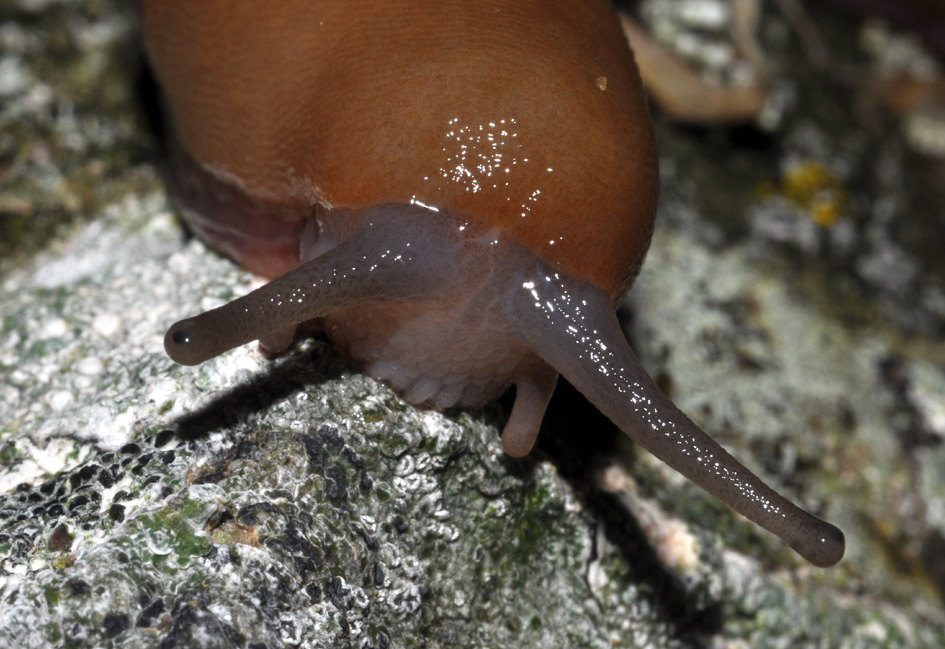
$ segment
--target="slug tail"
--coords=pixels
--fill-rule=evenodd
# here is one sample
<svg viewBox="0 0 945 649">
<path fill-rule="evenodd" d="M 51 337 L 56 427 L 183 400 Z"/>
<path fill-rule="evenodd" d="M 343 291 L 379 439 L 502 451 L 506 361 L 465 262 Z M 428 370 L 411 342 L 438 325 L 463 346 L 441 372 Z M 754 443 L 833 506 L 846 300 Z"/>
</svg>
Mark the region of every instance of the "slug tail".
<svg viewBox="0 0 945 649">
<path fill-rule="evenodd" d="M 513 305 L 522 334 L 533 351 L 567 379 L 631 438 L 666 463 L 752 521 L 780 537 L 812 564 L 824 567 L 838 563 L 844 552 L 844 537 L 839 529 L 799 508 L 777 493 L 741 464 L 678 409 L 645 372 L 624 338 L 609 298 L 603 290 L 540 266 L 535 272 L 525 273 Z"/>
</svg>

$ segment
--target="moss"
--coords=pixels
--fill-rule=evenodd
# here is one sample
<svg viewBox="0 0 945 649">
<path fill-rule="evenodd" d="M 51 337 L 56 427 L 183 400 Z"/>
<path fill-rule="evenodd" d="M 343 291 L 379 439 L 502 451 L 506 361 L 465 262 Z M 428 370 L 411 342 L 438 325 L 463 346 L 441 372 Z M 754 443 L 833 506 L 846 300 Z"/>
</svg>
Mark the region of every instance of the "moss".
<svg viewBox="0 0 945 649">
<path fill-rule="evenodd" d="M 122 546 L 134 556 L 150 562 L 157 569 L 172 573 L 189 565 L 194 558 L 206 555 L 213 547 L 213 539 L 202 529 L 216 506 L 203 501 L 186 497 L 179 507 L 167 508 L 155 514 L 142 516 L 131 522 L 138 530 L 124 538 Z"/>
<path fill-rule="evenodd" d="M 383 444 L 383 449 L 386 454 L 395 456 L 401 454 L 410 447 L 410 442 L 406 438 L 399 434 L 393 433 L 386 438 Z"/>
<path fill-rule="evenodd" d="M 11 467 L 17 465 L 23 460 L 23 456 L 20 450 L 10 443 L 5 443 L 0 446 L 0 465 L 7 467 Z M 5 431 L 0 437 L 6 437 L 13 434 Z"/>
<path fill-rule="evenodd" d="M 48 354 L 48 345 L 47 341 L 37 341 L 30 345 L 30 346 L 25 355 L 31 359 L 42 359 Z"/>
<path fill-rule="evenodd" d="M 53 645 L 55 645 L 62 641 L 63 637 L 61 627 L 58 622 L 51 622 L 46 625 L 46 636 Z"/>
<path fill-rule="evenodd" d="M 59 604 L 62 594 L 58 586 L 47 586 L 44 588 L 45 602 L 50 609 L 55 609 Z"/>
<path fill-rule="evenodd" d="M 362 419 L 365 423 L 369 424 L 384 421 L 386 415 L 381 411 L 377 409 L 366 409 L 361 412 Z"/>
<path fill-rule="evenodd" d="M 53 557 L 51 563 L 51 567 L 55 570 L 62 571 L 74 565 L 76 561 L 75 555 L 71 554 L 61 555 Z"/>
</svg>

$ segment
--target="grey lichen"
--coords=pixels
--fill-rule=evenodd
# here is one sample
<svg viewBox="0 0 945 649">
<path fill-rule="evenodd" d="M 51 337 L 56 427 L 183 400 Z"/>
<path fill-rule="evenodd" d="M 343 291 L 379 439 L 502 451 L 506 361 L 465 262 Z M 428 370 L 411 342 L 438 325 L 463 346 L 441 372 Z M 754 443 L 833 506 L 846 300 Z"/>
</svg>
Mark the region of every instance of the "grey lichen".
<svg viewBox="0 0 945 649">
<path fill-rule="evenodd" d="M 945 394 L 940 342 L 901 336 L 870 302 L 839 310 L 818 272 L 790 273 L 794 248 L 749 227 L 747 241 L 729 240 L 724 227 L 709 221 L 699 197 L 719 188 L 682 175 L 686 156 L 713 161 L 705 145 L 680 154 L 679 134 L 664 126 L 664 223 L 631 300 L 635 315 L 627 330 L 643 361 L 684 409 L 781 489 L 844 526 L 850 542 L 848 559 L 829 573 L 802 566 L 784 547 L 625 442 L 604 442 L 606 454 L 585 442 L 606 425 L 582 412 L 572 424 L 553 421 L 543 434 L 547 453 L 517 462 L 502 455 L 498 439 L 502 411 L 436 413 L 416 410 L 348 364 L 318 338 L 305 339 L 279 359 L 267 359 L 248 346 L 196 368 L 177 367 L 164 356 L 160 341 L 167 324 L 248 291 L 257 280 L 183 235 L 150 162 L 135 162 L 142 135 L 130 103 L 133 75 L 117 52 L 134 52 L 132 23 L 122 2 L 33 0 L 0 10 L 1 177 L 0 208 L 18 229 L 35 214 L 87 213 L 67 227 L 25 229 L 32 240 L 0 266 L 0 642 L 14 647 L 508 647 L 941 647 L 945 626 L 937 600 L 944 579 L 930 568 L 945 536 L 941 507 Z M 786 217 L 783 203 L 755 197 L 750 181 L 726 185 L 726 205 L 749 204 L 748 215 Z M 714 161 L 709 179 L 736 173 Z M 805 225 L 803 239 L 835 236 Z M 577 428 L 580 442 L 567 447 L 567 426 Z"/>
</svg>

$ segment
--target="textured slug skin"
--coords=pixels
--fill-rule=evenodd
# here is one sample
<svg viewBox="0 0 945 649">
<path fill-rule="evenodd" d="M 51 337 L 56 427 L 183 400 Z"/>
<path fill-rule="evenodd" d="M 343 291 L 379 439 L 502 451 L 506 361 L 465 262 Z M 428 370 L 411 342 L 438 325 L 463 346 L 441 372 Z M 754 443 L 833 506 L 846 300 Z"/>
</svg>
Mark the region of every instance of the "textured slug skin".
<svg viewBox="0 0 945 649">
<path fill-rule="evenodd" d="M 233 181 L 254 198 L 299 209 L 299 220 L 316 201 L 332 207 L 358 208 L 376 204 L 417 202 L 450 209 L 495 227 L 570 274 L 592 281 L 615 297 L 627 288 L 642 261 L 651 233 L 657 190 L 654 142 L 636 68 L 610 3 L 592 0 L 451 1 L 405 0 L 389 3 L 343 0 L 222 1 L 144 0 L 142 10 L 146 46 L 171 110 L 176 135 L 186 152 L 220 178 Z"/>
<path fill-rule="evenodd" d="M 165 335 L 165 349 L 174 360 L 192 366 L 254 339 L 270 350 L 286 348 L 299 322 L 320 316 L 328 336 L 411 402 L 441 407 L 483 404 L 514 383 L 516 398 L 501 440 L 513 457 L 529 453 L 560 373 L 640 445 L 758 524 L 781 537 L 812 563 L 826 567 L 841 559 L 845 542 L 840 530 L 797 507 L 767 486 L 686 417 L 647 376 L 622 334 L 612 306 L 630 285 L 644 257 L 652 231 L 657 191 L 657 171 L 652 132 L 633 58 L 609 3 L 593 0 L 302 1 L 143 0 L 141 7 L 147 48 L 171 114 L 178 166 L 173 189 L 194 232 L 254 270 L 278 278 L 234 302 L 174 324 Z"/>
</svg>

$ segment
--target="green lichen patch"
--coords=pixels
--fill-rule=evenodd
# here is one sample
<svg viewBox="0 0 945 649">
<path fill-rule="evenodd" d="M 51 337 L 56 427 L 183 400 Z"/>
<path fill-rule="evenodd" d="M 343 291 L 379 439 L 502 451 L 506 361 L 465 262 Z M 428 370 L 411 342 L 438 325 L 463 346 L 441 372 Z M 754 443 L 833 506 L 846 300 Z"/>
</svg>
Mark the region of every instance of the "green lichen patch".
<svg viewBox="0 0 945 649">
<path fill-rule="evenodd" d="M 172 499 L 158 512 L 145 514 L 128 521 L 121 545 L 134 561 L 150 561 L 154 567 L 163 572 L 175 572 L 188 566 L 194 558 L 207 555 L 213 546 L 211 538 L 203 529 L 212 515 L 218 511 L 221 505 L 218 501 L 224 498 L 223 493 L 216 489 L 192 488 L 180 497 L 182 503 Z"/>
</svg>

